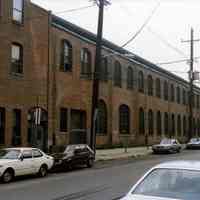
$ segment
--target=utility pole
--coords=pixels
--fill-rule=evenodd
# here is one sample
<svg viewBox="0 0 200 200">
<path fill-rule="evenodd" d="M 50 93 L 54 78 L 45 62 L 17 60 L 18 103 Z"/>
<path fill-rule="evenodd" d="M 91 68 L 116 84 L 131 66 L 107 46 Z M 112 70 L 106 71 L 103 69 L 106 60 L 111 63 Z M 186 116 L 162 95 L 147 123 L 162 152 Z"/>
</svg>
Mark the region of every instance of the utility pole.
<svg viewBox="0 0 200 200">
<path fill-rule="evenodd" d="M 99 87 L 100 70 L 101 66 L 101 52 L 102 44 L 103 26 L 103 20 L 104 10 L 104 6 L 109 5 L 109 1 L 107 0 L 94 0 L 94 1 L 99 7 L 98 27 L 97 33 L 96 46 L 95 65 L 93 80 L 92 93 L 92 97 L 91 124 L 90 146 L 95 152 L 96 146 L 96 127 L 95 127 L 98 111 L 98 105 Z"/>
<path fill-rule="evenodd" d="M 194 58 L 194 42 L 196 42 L 200 41 L 199 39 L 194 40 L 194 31 L 192 27 L 191 30 L 191 38 L 192 39 L 183 41 L 181 42 L 186 42 L 188 43 L 189 41 L 190 45 L 190 62 L 189 79 L 190 84 L 189 101 L 189 125 L 188 136 L 188 140 L 190 140 L 192 138 L 194 129 L 193 126 L 194 128 L 193 119 L 193 110 L 194 96 L 193 92 L 194 74 L 193 70 Z"/>
</svg>

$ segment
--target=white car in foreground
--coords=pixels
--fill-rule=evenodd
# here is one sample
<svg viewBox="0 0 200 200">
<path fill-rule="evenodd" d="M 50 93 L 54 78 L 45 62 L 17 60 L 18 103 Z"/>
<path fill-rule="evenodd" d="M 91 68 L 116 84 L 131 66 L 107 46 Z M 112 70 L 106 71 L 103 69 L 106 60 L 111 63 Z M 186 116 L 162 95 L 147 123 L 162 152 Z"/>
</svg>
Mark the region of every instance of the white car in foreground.
<svg viewBox="0 0 200 200">
<path fill-rule="evenodd" d="M 49 168 L 50 170 L 54 163 L 54 161 L 53 157 L 47 155 L 43 152 L 40 150 L 36 148 L 6 148 L 0 150 L 0 176 L 2 181 L 6 183 L 12 181 L 14 177 L 19 176 L 33 174 L 37 174 L 43 177 L 47 175 Z"/>
<path fill-rule="evenodd" d="M 169 162 L 161 164 L 153 168 L 149 171 L 135 184 L 127 195 L 120 200 L 200 200 L 200 161 L 172 161 L 174 162 Z"/>
</svg>

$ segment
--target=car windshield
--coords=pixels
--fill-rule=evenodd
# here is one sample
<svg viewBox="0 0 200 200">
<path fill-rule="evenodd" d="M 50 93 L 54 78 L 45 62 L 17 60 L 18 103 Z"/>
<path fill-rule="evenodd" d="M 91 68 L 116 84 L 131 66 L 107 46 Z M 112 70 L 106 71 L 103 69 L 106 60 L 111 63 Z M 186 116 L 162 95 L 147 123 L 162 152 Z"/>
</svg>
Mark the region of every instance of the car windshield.
<svg viewBox="0 0 200 200">
<path fill-rule="evenodd" d="M 197 138 L 193 138 L 189 141 L 192 142 L 198 142 L 200 140 Z"/>
<path fill-rule="evenodd" d="M 75 145 L 70 145 L 68 146 L 67 146 L 64 152 L 65 153 L 73 152 L 76 147 Z"/>
<path fill-rule="evenodd" d="M 164 139 L 159 143 L 162 144 L 172 144 L 172 140 L 170 139 Z"/>
<path fill-rule="evenodd" d="M 168 198 L 172 198 L 184 200 L 199 200 L 200 194 L 200 172 L 198 171 L 189 170 L 175 169 L 155 169 L 138 185 L 132 193 L 133 194 L 138 194 L 148 196 L 152 196 Z"/>
<path fill-rule="evenodd" d="M 0 159 L 18 159 L 18 158 L 20 154 L 20 150 L 13 150 L 4 149 L 0 150 Z"/>
</svg>

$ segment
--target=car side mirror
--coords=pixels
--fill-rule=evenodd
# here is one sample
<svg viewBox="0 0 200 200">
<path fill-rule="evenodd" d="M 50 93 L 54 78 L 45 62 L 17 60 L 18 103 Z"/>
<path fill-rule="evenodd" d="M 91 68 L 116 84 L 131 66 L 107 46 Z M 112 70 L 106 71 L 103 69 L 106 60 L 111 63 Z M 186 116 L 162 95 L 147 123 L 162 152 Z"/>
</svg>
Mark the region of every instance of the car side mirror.
<svg viewBox="0 0 200 200">
<path fill-rule="evenodd" d="M 22 154 L 19 158 L 20 161 L 23 161 L 24 159 Z"/>
</svg>

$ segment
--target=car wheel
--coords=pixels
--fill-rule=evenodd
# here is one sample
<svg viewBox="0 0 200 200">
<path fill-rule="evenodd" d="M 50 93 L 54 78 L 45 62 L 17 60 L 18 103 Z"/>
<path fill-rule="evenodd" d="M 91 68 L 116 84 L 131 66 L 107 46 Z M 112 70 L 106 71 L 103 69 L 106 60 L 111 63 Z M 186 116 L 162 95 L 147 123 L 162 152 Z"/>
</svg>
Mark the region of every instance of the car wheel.
<svg viewBox="0 0 200 200">
<path fill-rule="evenodd" d="M 14 173 L 13 170 L 9 169 L 5 171 L 2 176 L 2 182 L 7 183 L 11 182 L 12 181 L 14 177 Z"/>
<path fill-rule="evenodd" d="M 40 168 L 39 173 L 38 173 L 40 177 L 45 177 L 47 175 L 48 169 L 46 165 L 42 165 Z"/>
<path fill-rule="evenodd" d="M 94 160 L 93 159 L 89 159 L 87 162 L 87 167 L 90 168 L 94 165 Z"/>
</svg>

